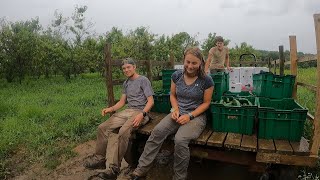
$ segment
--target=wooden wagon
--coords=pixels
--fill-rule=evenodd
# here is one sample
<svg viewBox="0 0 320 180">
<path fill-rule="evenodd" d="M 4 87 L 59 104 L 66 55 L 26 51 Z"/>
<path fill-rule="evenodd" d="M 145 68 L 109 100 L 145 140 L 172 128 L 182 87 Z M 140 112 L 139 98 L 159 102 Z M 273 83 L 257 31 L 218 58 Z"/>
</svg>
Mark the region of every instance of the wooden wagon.
<svg viewBox="0 0 320 180">
<path fill-rule="evenodd" d="M 296 36 L 290 36 L 290 67 L 292 75 L 297 75 L 297 62 L 302 62 L 307 60 L 317 60 L 317 87 L 299 82 L 295 83 L 293 97 L 296 98 L 297 94 L 297 85 L 303 86 L 316 93 L 316 101 L 317 103 L 315 116 L 308 114 L 308 119 L 313 121 L 313 133 L 312 140 L 310 141 L 302 137 L 300 142 L 291 142 L 287 140 L 272 140 L 260 139 L 255 135 L 250 135 L 220 132 L 214 132 L 211 128 L 207 127 L 202 133 L 199 138 L 190 143 L 190 148 L 191 156 L 243 165 L 247 165 L 251 171 L 256 171 L 267 172 L 270 167 L 280 165 L 280 177 L 282 173 L 288 178 L 290 178 L 290 170 L 296 166 L 302 166 L 315 167 L 318 161 L 318 151 L 320 143 L 320 131 L 319 127 L 320 113 L 320 14 L 314 15 L 316 35 L 317 51 L 317 56 L 312 58 L 306 58 L 298 59 L 297 54 Z M 111 60 L 111 46 L 106 43 L 105 50 L 106 74 L 106 81 L 108 97 L 108 104 L 111 105 L 115 104 L 113 86 L 121 84 L 122 80 L 112 80 L 112 66 L 120 66 L 121 60 Z M 135 141 L 135 146 L 143 145 L 146 139 L 153 129 L 166 114 L 155 113 L 151 113 L 153 120 L 149 123 L 137 131 Z M 161 61 L 139 60 L 136 65 L 146 67 L 146 71 L 147 77 L 151 80 L 156 80 L 160 78 L 152 75 L 152 66 L 165 66 L 171 68 L 174 66 L 174 59 L 170 56 L 170 62 Z M 280 46 L 280 59 L 274 62 L 280 64 L 280 74 L 283 74 L 284 68 L 283 46 Z M 271 62 L 254 62 L 263 65 L 268 65 L 270 69 Z M 262 178 L 268 179 L 267 174 L 263 174 Z M 139 148 L 133 148 L 134 151 Z M 245 62 L 249 64 L 250 62 Z M 282 179 L 282 177 L 277 178 Z"/>
</svg>

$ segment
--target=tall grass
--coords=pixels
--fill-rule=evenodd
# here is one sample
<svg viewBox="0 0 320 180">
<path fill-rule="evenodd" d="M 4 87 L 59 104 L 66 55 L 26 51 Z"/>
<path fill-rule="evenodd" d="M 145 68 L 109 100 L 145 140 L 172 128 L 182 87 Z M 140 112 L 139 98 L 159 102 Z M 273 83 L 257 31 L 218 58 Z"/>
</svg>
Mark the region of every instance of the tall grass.
<svg viewBox="0 0 320 180">
<path fill-rule="evenodd" d="M 75 145 L 88 140 L 94 138 L 97 126 L 108 118 L 100 115 L 101 109 L 107 105 L 106 87 L 103 78 L 97 74 L 85 74 L 67 82 L 61 77 L 56 77 L 49 79 L 38 79 L 40 80 L 28 79 L 21 84 L 15 83 L 7 83 L 3 80 L 0 80 L 0 179 L 3 179 L 8 173 L 12 158 L 16 155 L 22 152 L 28 162 L 43 162 L 49 168 L 53 168 L 60 164 L 63 159 L 73 156 L 72 149 Z M 119 99 L 121 92 L 121 86 L 115 86 L 114 90 L 116 99 Z M 161 86 L 157 82 L 155 86 Z"/>
</svg>

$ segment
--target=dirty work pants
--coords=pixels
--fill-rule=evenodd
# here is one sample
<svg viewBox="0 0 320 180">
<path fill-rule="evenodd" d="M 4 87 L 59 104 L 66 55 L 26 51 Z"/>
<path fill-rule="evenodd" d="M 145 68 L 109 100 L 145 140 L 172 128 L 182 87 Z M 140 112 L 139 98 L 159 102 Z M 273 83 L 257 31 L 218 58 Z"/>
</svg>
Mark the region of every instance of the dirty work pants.
<svg viewBox="0 0 320 180">
<path fill-rule="evenodd" d="M 118 139 L 117 137 L 118 142 L 116 147 L 115 147 L 113 159 L 112 164 L 113 166 L 120 167 L 122 159 L 123 159 L 126 153 L 128 146 L 129 141 L 131 134 L 131 132 L 137 129 L 138 128 L 133 128 L 133 121 L 136 116 L 137 115 L 142 112 L 142 110 L 132 109 L 126 109 L 124 110 L 116 113 L 112 115 L 109 119 L 98 126 L 97 138 L 96 145 L 95 153 L 104 157 L 106 157 L 106 153 L 108 141 L 109 136 L 111 132 L 118 128 L 120 128 L 118 134 Z M 141 126 L 147 123 L 149 119 L 147 115 L 139 126 Z"/>
<path fill-rule="evenodd" d="M 189 145 L 190 140 L 198 138 L 204 129 L 206 125 L 206 118 L 205 113 L 195 118 L 186 124 L 181 125 L 171 119 L 171 113 L 163 119 L 156 126 L 149 137 L 144 148 L 144 150 L 139 160 L 139 164 L 135 171 L 136 174 L 141 175 L 145 175 L 150 168 L 152 163 L 159 151 L 165 139 L 170 135 L 175 133 L 174 142 L 175 143 L 174 150 L 174 173 L 173 180 L 185 180 L 187 177 L 187 172 L 190 156 L 189 148 L 188 143 Z"/>
</svg>

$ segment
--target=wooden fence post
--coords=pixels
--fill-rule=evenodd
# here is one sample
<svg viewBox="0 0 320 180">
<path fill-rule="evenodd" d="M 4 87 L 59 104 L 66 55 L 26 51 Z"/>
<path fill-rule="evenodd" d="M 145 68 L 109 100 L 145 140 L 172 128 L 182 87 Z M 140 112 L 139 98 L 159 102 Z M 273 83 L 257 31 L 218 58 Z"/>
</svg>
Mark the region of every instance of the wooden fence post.
<svg viewBox="0 0 320 180">
<path fill-rule="evenodd" d="M 276 69 L 277 64 L 277 60 L 274 60 L 274 74 L 276 75 L 277 74 Z"/>
<path fill-rule="evenodd" d="M 147 75 L 147 77 L 150 81 L 152 84 L 152 66 L 151 68 L 152 64 L 151 66 L 151 60 L 146 60 Z"/>
<path fill-rule="evenodd" d="M 270 71 L 271 67 L 271 57 L 269 57 L 268 60 L 268 68 Z"/>
<path fill-rule="evenodd" d="M 317 55 L 317 89 L 316 102 L 315 117 L 313 122 L 314 126 L 313 140 L 312 142 L 311 151 L 311 155 L 315 155 L 318 156 L 318 152 L 320 143 L 320 131 L 319 127 L 320 115 L 320 74 L 320 14 L 314 14 L 315 33 L 316 35 Z"/>
<path fill-rule="evenodd" d="M 296 36 L 289 36 L 290 46 L 290 59 L 291 63 L 290 65 L 291 75 L 292 75 L 296 76 L 296 80 L 294 86 L 292 94 L 292 97 L 295 99 L 297 99 L 297 59 L 298 61 L 297 54 L 297 49 Z"/>
<path fill-rule="evenodd" d="M 115 104 L 113 88 L 112 75 L 112 70 L 111 49 L 111 45 L 108 43 L 107 42 L 104 48 L 105 62 L 105 82 L 107 87 L 108 105 L 109 107 L 114 105 Z"/>
<path fill-rule="evenodd" d="M 282 44 L 280 47 L 279 45 L 279 56 L 280 64 L 279 62 L 280 66 L 279 70 L 280 68 L 280 75 L 283 76 L 284 74 L 284 63 L 285 59 L 284 54 L 284 48 Z"/>
<path fill-rule="evenodd" d="M 174 56 L 172 51 L 170 54 L 170 68 L 173 69 L 174 69 L 174 66 L 175 62 L 174 61 Z"/>
</svg>

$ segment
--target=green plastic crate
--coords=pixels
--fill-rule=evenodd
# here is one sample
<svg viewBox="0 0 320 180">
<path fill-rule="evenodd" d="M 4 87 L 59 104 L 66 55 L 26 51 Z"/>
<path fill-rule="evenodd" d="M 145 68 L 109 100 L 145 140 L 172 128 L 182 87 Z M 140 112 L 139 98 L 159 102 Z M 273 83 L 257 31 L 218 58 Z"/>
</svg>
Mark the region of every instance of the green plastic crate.
<svg viewBox="0 0 320 180">
<path fill-rule="evenodd" d="M 255 104 L 255 97 L 247 97 L 246 99 L 252 103 L 252 105 L 248 105 L 244 106 L 245 105 L 237 106 L 231 106 L 218 102 L 212 102 L 210 106 L 210 108 L 212 115 L 212 127 L 214 131 L 223 132 L 230 132 L 242 134 L 252 135 L 254 131 L 254 124 L 257 111 L 257 107 Z M 227 98 L 231 99 L 235 99 L 239 100 L 239 98 L 237 98 L 229 96 L 228 97 L 224 96 L 221 99 L 226 101 Z"/>
<path fill-rule="evenodd" d="M 171 84 L 171 78 L 172 74 L 177 70 L 175 69 L 163 69 L 162 72 L 162 76 L 163 90 L 170 90 Z"/>
<path fill-rule="evenodd" d="M 212 98 L 212 101 L 216 101 L 221 99 L 221 98 L 226 91 L 228 91 L 229 87 L 229 74 L 224 72 L 220 72 L 210 75 L 212 78 L 214 82 L 214 90 Z"/>
<path fill-rule="evenodd" d="M 266 139 L 281 139 L 293 141 L 300 141 L 304 128 L 304 123 L 306 119 L 308 110 L 304 108 L 292 99 L 291 98 L 277 99 L 273 99 L 265 98 L 259 97 L 261 98 L 257 98 L 258 112 L 259 125 L 258 134 L 259 138 Z"/>
<path fill-rule="evenodd" d="M 170 98 L 170 94 L 165 91 L 158 91 L 157 93 L 156 91 L 153 97 L 154 97 L 154 105 L 151 110 L 153 112 L 166 113 L 170 113 L 171 107 Z"/>
<path fill-rule="evenodd" d="M 228 91 L 224 93 L 224 96 L 228 96 L 241 97 L 245 97 L 250 96 L 254 97 L 256 95 L 254 94 L 253 93 L 248 91 L 234 92 L 233 92 Z"/>
<path fill-rule="evenodd" d="M 295 81 L 295 76 L 291 75 L 279 76 L 281 75 L 274 75 L 273 73 L 267 72 L 263 72 L 265 73 L 255 74 L 253 76 L 253 84 L 254 90 L 253 88 L 253 93 L 260 97 L 275 98 L 279 99 L 286 98 L 290 98 L 292 97 L 292 93 Z"/>
</svg>

